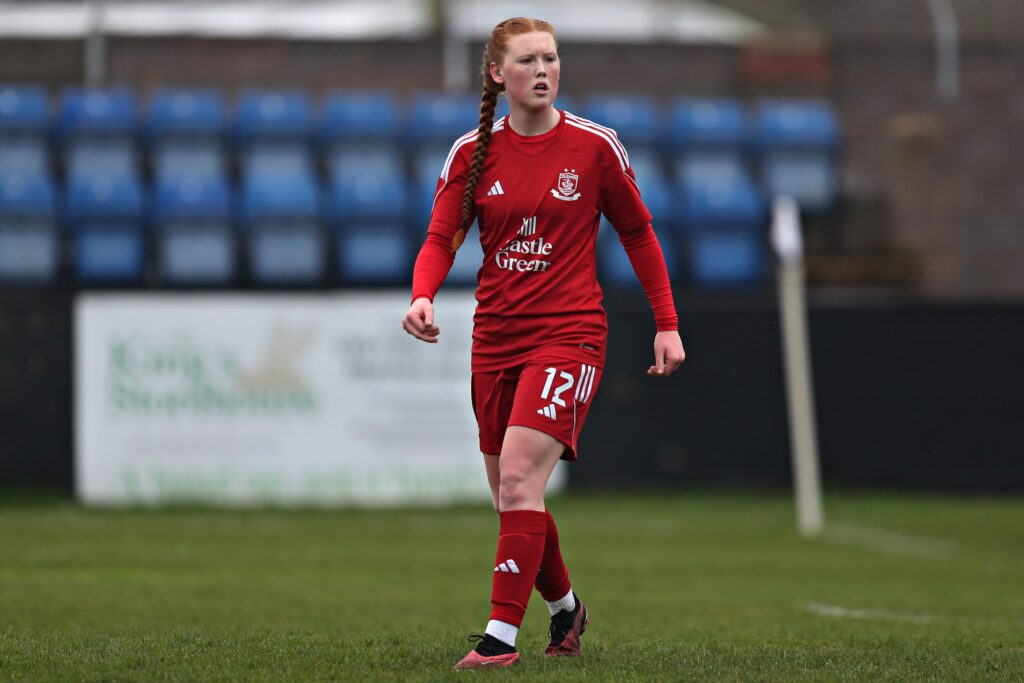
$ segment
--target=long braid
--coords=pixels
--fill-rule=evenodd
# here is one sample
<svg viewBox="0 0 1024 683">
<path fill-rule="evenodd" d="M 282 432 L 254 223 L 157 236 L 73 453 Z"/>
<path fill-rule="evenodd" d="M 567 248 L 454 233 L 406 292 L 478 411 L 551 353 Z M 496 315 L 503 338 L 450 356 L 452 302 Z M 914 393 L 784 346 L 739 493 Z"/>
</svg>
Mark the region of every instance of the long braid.
<svg viewBox="0 0 1024 683">
<path fill-rule="evenodd" d="M 468 172 L 468 177 L 463 196 L 462 207 L 461 227 L 463 231 L 468 229 L 469 219 L 474 193 L 486 159 L 491 137 L 491 133 L 498 97 L 497 93 L 485 88 L 482 97 L 480 111 L 480 116 L 475 149 Z"/>
</svg>

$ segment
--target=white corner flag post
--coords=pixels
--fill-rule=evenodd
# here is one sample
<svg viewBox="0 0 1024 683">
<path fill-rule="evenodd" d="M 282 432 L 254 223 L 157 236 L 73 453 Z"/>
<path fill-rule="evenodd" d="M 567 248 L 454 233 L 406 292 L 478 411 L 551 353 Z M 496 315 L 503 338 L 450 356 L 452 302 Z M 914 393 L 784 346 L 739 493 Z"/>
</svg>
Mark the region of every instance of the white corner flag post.
<svg viewBox="0 0 1024 683">
<path fill-rule="evenodd" d="M 774 199 L 771 232 L 771 240 L 779 259 L 777 275 L 782 338 L 798 527 L 803 536 L 817 536 L 824 530 L 824 521 L 813 390 L 808 339 L 804 274 L 803 246 L 798 205 L 789 196 L 779 196 Z"/>
</svg>

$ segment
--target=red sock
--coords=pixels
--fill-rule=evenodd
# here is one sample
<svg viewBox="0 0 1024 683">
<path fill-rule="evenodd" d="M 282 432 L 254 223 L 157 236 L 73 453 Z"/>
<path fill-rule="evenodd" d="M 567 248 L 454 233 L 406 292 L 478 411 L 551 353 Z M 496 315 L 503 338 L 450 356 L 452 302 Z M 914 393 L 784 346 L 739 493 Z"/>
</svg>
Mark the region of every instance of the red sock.
<svg viewBox="0 0 1024 683">
<path fill-rule="evenodd" d="M 500 528 L 492 587 L 492 607 L 490 619 L 504 622 L 519 627 L 522 622 L 533 585 L 536 578 L 544 551 L 547 524 L 545 512 L 528 510 L 514 510 L 500 513 Z"/>
<path fill-rule="evenodd" d="M 561 555 L 558 532 L 553 516 L 546 510 L 546 534 L 543 554 L 540 566 L 540 571 L 535 582 L 535 586 L 545 600 L 549 602 L 553 602 L 562 599 L 571 589 L 568 571 Z"/>
</svg>

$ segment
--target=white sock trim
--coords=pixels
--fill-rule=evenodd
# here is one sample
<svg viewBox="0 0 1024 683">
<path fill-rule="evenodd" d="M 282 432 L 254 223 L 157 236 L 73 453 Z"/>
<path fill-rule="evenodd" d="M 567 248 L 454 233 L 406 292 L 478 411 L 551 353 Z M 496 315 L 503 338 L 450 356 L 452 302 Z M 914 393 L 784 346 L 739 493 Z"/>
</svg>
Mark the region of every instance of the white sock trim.
<svg viewBox="0 0 1024 683">
<path fill-rule="evenodd" d="M 556 601 L 550 602 L 545 601 L 551 615 L 553 616 L 562 610 L 571 611 L 575 609 L 576 603 L 572 590 L 570 589 L 568 593 L 560 599 Z"/>
<path fill-rule="evenodd" d="M 498 639 L 512 647 L 515 647 L 516 638 L 519 628 L 508 623 L 496 620 L 490 620 L 487 625 L 485 633 Z"/>
</svg>

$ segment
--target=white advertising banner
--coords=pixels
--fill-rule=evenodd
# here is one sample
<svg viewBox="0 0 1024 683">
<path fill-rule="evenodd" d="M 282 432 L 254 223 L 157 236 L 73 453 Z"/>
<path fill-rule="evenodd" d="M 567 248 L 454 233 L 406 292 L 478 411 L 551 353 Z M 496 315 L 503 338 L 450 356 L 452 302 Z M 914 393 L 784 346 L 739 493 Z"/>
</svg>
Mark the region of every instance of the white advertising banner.
<svg viewBox="0 0 1024 683">
<path fill-rule="evenodd" d="M 81 501 L 102 504 L 189 502 L 242 504 L 384 505 L 490 500 L 470 399 L 470 334 L 475 300 L 470 292 L 444 292 L 436 303 L 441 342 L 433 346 L 415 340 L 399 328 L 409 300 L 405 292 L 283 295 L 82 295 L 76 303 L 75 487 Z M 565 473 L 557 467 L 551 488 L 562 487 Z"/>
</svg>

